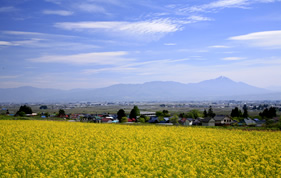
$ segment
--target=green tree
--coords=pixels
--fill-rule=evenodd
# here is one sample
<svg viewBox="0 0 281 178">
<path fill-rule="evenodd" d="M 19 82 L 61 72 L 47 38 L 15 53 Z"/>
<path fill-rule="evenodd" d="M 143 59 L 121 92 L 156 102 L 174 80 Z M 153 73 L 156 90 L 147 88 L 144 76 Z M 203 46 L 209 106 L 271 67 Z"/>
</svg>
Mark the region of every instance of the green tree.
<svg viewBox="0 0 281 178">
<path fill-rule="evenodd" d="M 244 118 L 248 118 L 249 116 L 247 107 L 243 107 L 243 116 Z"/>
<path fill-rule="evenodd" d="M 174 116 L 170 118 L 170 122 L 174 124 L 174 125 L 177 124 L 178 124 L 178 119 L 179 119 L 177 115 L 174 115 Z"/>
<path fill-rule="evenodd" d="M 205 108 L 203 114 L 204 117 L 208 117 L 208 114 Z"/>
<path fill-rule="evenodd" d="M 138 121 L 142 123 L 145 123 L 146 122 L 145 119 L 146 118 L 140 117 Z"/>
<path fill-rule="evenodd" d="M 170 117 L 170 114 L 168 110 L 164 110 L 161 112 L 162 111 L 157 111 L 156 114 L 157 117 L 163 116 L 164 117 Z"/>
<path fill-rule="evenodd" d="M 198 110 L 194 109 L 190 111 L 185 115 L 189 118 L 191 118 L 195 119 L 202 116 L 201 112 Z"/>
<path fill-rule="evenodd" d="M 131 119 L 135 118 L 136 120 L 138 115 L 139 117 L 140 115 L 140 111 L 138 107 L 137 106 L 133 106 L 135 107 L 131 110 L 129 117 Z"/>
<path fill-rule="evenodd" d="M 214 118 L 216 115 L 213 111 L 212 106 L 210 106 L 208 112 L 208 117 Z"/>
<path fill-rule="evenodd" d="M 158 119 L 159 122 L 164 121 L 164 117 L 163 116 L 159 116 Z"/>
<path fill-rule="evenodd" d="M 156 116 L 158 117 L 163 116 L 163 112 L 161 111 L 156 111 Z"/>
<path fill-rule="evenodd" d="M 126 117 L 126 113 L 125 113 L 124 109 L 120 109 L 117 113 L 117 117 L 120 123 L 122 119 L 124 117 Z"/>
<path fill-rule="evenodd" d="M 148 116 L 142 115 L 140 116 L 140 120 L 141 118 L 144 119 L 145 123 L 146 122 L 150 119 Z"/>
<path fill-rule="evenodd" d="M 170 117 L 170 114 L 168 110 L 163 110 L 162 112 L 164 117 Z"/>
</svg>

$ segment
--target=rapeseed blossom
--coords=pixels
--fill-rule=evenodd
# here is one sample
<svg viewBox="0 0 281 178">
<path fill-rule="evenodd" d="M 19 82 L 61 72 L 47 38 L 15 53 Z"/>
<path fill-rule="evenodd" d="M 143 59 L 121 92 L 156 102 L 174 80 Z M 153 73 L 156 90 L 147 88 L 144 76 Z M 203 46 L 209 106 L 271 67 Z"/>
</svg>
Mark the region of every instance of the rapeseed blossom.
<svg viewBox="0 0 281 178">
<path fill-rule="evenodd" d="M 281 177 L 281 132 L 228 130 L 199 127 L 170 127 L 150 125 L 140 126 L 62 122 L 44 121 L 0 121 L 0 177 Z"/>
</svg>

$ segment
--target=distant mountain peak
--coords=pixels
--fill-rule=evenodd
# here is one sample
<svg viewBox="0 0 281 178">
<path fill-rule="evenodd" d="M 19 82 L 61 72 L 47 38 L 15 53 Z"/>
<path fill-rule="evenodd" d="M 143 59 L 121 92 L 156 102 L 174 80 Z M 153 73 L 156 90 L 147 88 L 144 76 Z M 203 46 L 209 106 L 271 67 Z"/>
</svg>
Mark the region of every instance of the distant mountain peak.
<svg viewBox="0 0 281 178">
<path fill-rule="evenodd" d="M 219 77 L 214 80 L 232 80 L 230 78 L 223 76 L 219 76 Z"/>
</svg>

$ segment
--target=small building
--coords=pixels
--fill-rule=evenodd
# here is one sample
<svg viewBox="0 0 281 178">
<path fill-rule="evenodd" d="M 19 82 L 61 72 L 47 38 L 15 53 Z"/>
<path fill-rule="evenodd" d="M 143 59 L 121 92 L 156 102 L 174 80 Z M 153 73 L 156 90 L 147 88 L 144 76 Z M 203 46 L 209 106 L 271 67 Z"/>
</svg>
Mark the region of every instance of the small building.
<svg viewBox="0 0 281 178">
<path fill-rule="evenodd" d="M 105 123 L 112 123 L 111 119 L 107 118 L 104 118 L 100 120 L 102 121 L 100 122 Z"/>
<path fill-rule="evenodd" d="M 259 118 L 255 118 L 253 119 L 256 123 L 256 127 L 261 127 L 265 125 L 265 121 L 263 120 L 257 119 Z"/>
<path fill-rule="evenodd" d="M 192 126 L 193 120 L 194 119 L 189 119 L 183 118 L 179 120 L 179 124 L 183 125 L 184 126 Z"/>
<path fill-rule="evenodd" d="M 230 117 L 226 116 L 216 116 L 215 118 L 214 116 L 215 124 L 216 126 L 225 125 L 230 125 L 234 122 L 233 121 Z"/>
<path fill-rule="evenodd" d="M 192 125 L 198 126 L 203 124 L 202 123 L 201 121 L 205 119 L 196 118 L 198 119 L 194 119 L 192 123 Z"/>
<path fill-rule="evenodd" d="M 255 126 L 256 124 L 256 122 L 250 118 L 244 118 L 244 122 L 245 122 L 247 126 Z"/>
<path fill-rule="evenodd" d="M 158 123 L 158 117 L 150 117 L 149 121 L 147 122 L 152 123 Z"/>
<path fill-rule="evenodd" d="M 215 119 L 213 118 L 206 118 L 202 120 L 201 119 L 202 125 L 203 126 L 215 126 Z"/>
<path fill-rule="evenodd" d="M 152 117 L 156 116 L 156 112 L 148 112 L 140 111 L 140 115 L 149 116 L 147 117 Z"/>
</svg>

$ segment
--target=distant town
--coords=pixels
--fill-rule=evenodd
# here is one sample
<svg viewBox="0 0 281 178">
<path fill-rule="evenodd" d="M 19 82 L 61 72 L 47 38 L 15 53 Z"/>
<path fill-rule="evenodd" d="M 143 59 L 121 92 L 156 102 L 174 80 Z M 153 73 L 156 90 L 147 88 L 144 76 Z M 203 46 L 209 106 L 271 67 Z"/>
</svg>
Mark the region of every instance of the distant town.
<svg viewBox="0 0 281 178">
<path fill-rule="evenodd" d="M 43 103 L 0 103 L 1 113 L 1 119 L 4 115 L 6 119 L 26 119 L 31 120 L 35 119 L 48 120 L 62 120 L 74 122 L 112 123 L 128 123 L 126 124 L 147 123 L 165 125 L 201 126 L 228 126 L 261 127 L 281 128 L 280 120 L 281 106 L 281 101 L 240 101 L 231 100 L 227 101 L 204 101 L 174 102 L 161 103 L 155 102 L 104 102 L 100 103 L 90 102 L 60 103 L 47 104 Z"/>
</svg>

